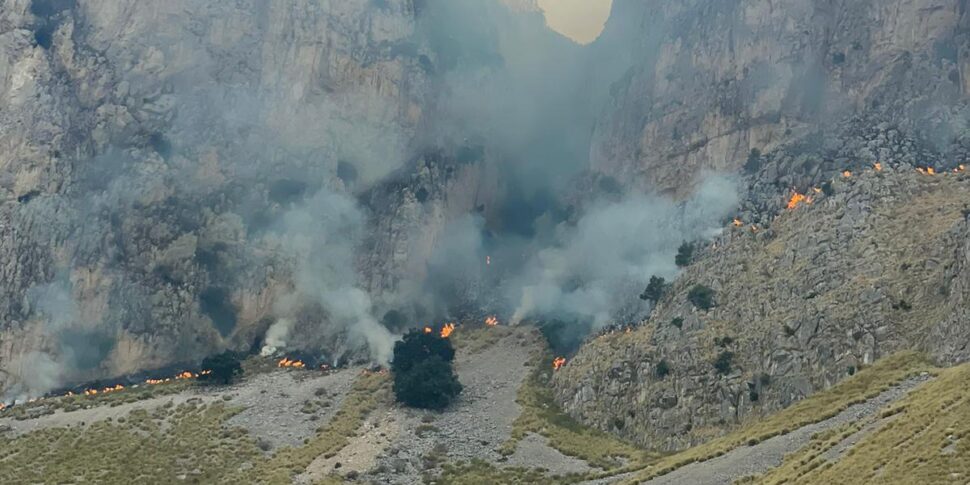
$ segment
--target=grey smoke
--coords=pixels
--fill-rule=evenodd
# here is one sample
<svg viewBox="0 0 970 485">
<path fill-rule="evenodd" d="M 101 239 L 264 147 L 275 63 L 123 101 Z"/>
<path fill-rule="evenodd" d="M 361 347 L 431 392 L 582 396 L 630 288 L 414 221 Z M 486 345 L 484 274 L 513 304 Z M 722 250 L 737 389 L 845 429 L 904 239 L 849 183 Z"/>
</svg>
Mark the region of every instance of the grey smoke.
<svg viewBox="0 0 970 485">
<path fill-rule="evenodd" d="M 627 188 L 591 194 L 575 192 L 575 180 L 587 177 L 591 134 L 610 97 L 610 87 L 630 69 L 632 48 L 618 35 L 581 47 L 546 29 L 541 14 L 514 13 L 494 0 L 423 1 L 413 39 L 389 39 L 390 45 L 405 44 L 432 74 L 435 93 L 416 139 L 395 121 L 403 114 L 389 111 L 358 86 L 314 86 L 288 82 L 291 71 L 305 76 L 296 60 L 264 56 L 266 79 L 255 80 L 233 70 L 253 56 L 249 42 L 259 34 L 247 33 L 218 56 L 190 44 L 192 25 L 175 25 L 154 37 L 133 39 L 102 25 L 102 35 L 119 35 L 114 45 L 152 45 L 175 56 L 180 72 L 132 79 L 126 96 L 144 101 L 131 109 L 141 121 L 117 117 L 130 123 L 117 139 L 96 138 L 98 156 L 77 164 L 81 181 L 68 196 L 41 197 L 26 205 L 51 226 L 38 228 L 37 241 L 71 241 L 77 266 L 99 268 L 114 277 L 109 310 L 82 328 L 103 328 L 107 336 L 123 325 L 150 327 L 156 319 L 152 290 L 138 286 L 143 264 L 178 285 L 210 285 L 230 295 L 280 266 L 292 272 L 274 306 L 263 341 L 267 348 L 316 350 L 388 361 L 395 337 L 378 319 L 389 309 L 423 307 L 424 313 L 406 311 L 411 326 L 482 309 L 533 319 L 565 317 L 603 324 L 641 312 L 636 296 L 651 274 L 675 275 L 672 255 L 681 240 L 706 236 L 735 202 L 731 183 L 714 178 L 685 204 L 634 191 L 617 199 Z M 368 236 L 368 215 L 357 202 L 356 195 L 406 174 L 407 162 L 427 147 L 454 147 L 481 143 L 504 177 L 492 214 L 464 214 L 449 222 L 427 262 L 415 262 L 417 270 L 377 300 L 365 290 L 355 264 L 360 243 Z M 30 395 L 67 383 L 73 363 L 95 359 L 106 347 L 101 336 L 92 336 L 83 347 L 57 349 L 23 357 L 33 362 Z M 74 302 L 70 287 L 61 294 L 36 289 L 34 306 L 53 342 L 71 334 L 77 311 L 54 311 L 55 306 Z M 129 221 L 156 210 L 162 214 L 150 228 L 164 244 L 157 255 L 140 254 L 125 226 L 115 226 L 114 220 Z M 211 345 L 230 346 L 229 333 L 185 336 L 185 352 L 196 357 Z M 162 310 L 193 308 L 197 303 L 189 290 Z M 200 278 L 196 266 L 201 253 L 220 264 Z M 401 9 L 410 1 L 360 8 Z M 217 2 L 218 9 L 246 8 Z M 337 2 L 333 8 L 359 8 Z"/>
<path fill-rule="evenodd" d="M 295 263 L 294 294 L 296 305 L 307 299 L 320 305 L 326 314 L 307 335 L 301 335 L 302 340 L 322 332 L 344 334 L 346 350 L 365 350 L 377 362 L 388 363 L 394 338 L 376 319 L 370 295 L 360 287 L 354 262 L 356 249 L 365 232 L 365 216 L 352 198 L 325 188 L 304 203 L 286 212 L 279 228 L 281 250 Z M 291 315 L 281 315 L 282 319 L 270 330 L 275 339 L 288 326 Z"/>
<path fill-rule="evenodd" d="M 10 366 L 20 371 L 23 379 L 5 393 L 6 400 L 21 400 L 44 394 L 67 383 L 80 378 L 106 358 L 114 345 L 112 322 L 106 322 L 96 325 L 84 318 L 77 302 L 74 288 L 66 273 L 62 272 L 49 283 L 32 287 L 26 293 L 27 319 L 34 324 L 30 338 L 39 343 L 34 350 L 16 356 Z"/>
<path fill-rule="evenodd" d="M 514 323 L 531 318 L 557 318 L 569 321 L 585 321 L 597 328 L 613 323 L 628 322 L 642 316 L 646 309 L 637 297 L 653 274 L 671 279 L 679 272 L 674 263 L 674 256 L 681 242 L 713 237 L 723 226 L 724 218 L 732 213 L 738 202 L 736 181 L 718 176 L 709 176 L 690 199 L 680 203 L 662 197 L 633 193 L 616 202 L 595 202 L 574 226 L 563 225 L 558 229 L 556 245 L 538 250 L 520 278 L 520 285 L 513 287 L 513 299 L 518 296 L 512 319 Z"/>
</svg>

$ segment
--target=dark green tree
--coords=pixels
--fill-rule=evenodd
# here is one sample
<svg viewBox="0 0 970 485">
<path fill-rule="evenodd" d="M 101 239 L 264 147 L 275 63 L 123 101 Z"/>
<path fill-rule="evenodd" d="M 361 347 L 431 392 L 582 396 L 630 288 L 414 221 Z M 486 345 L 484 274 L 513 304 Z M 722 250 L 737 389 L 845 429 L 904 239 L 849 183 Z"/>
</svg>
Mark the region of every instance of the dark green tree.
<svg viewBox="0 0 970 485">
<path fill-rule="evenodd" d="M 391 370 L 396 373 L 408 372 L 414 365 L 434 355 L 439 357 L 450 366 L 454 358 L 455 352 L 450 340 L 440 337 L 438 332 L 425 333 L 422 329 L 413 329 L 403 336 L 401 341 L 396 342 L 393 351 L 393 360 L 391 366 Z"/>
<path fill-rule="evenodd" d="M 726 375 L 730 373 L 732 369 L 732 365 L 734 356 L 734 353 L 730 351 L 722 351 L 717 357 L 714 362 L 713 365 L 715 369 L 719 374 Z"/>
<path fill-rule="evenodd" d="M 709 287 L 702 285 L 696 285 L 688 292 L 688 301 L 694 305 L 697 308 L 707 311 L 714 306 L 714 291 Z"/>
<path fill-rule="evenodd" d="M 650 301 L 656 303 L 660 300 L 667 289 L 669 285 L 666 282 L 664 278 L 652 275 L 646 288 L 639 298 L 646 301 Z"/>
<path fill-rule="evenodd" d="M 685 267 L 690 265 L 693 260 L 695 250 L 695 246 L 693 243 L 683 242 L 678 249 L 678 253 L 675 257 L 675 264 L 679 267 Z"/>
<path fill-rule="evenodd" d="M 391 366 L 394 377 L 393 390 L 398 401 L 413 407 L 439 410 L 445 408 L 461 392 L 462 388 L 452 367 L 455 352 L 450 339 L 440 337 L 438 332 L 425 333 L 422 329 L 414 329 L 407 333 L 402 340 L 395 344 L 393 360 Z"/>
<path fill-rule="evenodd" d="M 207 357 L 201 362 L 202 369 L 210 372 L 200 376 L 199 379 L 202 382 L 218 384 L 229 384 L 238 376 L 242 375 L 244 372 L 239 358 L 235 352 L 228 351 L 213 356 Z"/>
<path fill-rule="evenodd" d="M 439 355 L 431 355 L 416 363 L 405 372 L 395 372 L 393 390 L 398 401 L 408 406 L 419 408 L 439 410 L 446 408 L 459 394 L 462 388 L 452 368 L 451 363 L 444 360 Z"/>
</svg>

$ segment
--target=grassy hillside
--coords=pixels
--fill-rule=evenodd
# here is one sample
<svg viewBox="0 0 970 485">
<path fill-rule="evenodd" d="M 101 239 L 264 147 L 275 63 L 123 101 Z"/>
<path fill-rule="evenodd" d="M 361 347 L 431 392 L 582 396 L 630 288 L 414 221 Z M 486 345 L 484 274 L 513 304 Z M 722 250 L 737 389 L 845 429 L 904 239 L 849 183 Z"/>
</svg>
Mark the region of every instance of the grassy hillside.
<svg viewBox="0 0 970 485">
<path fill-rule="evenodd" d="M 867 434 L 840 457 L 833 458 L 833 452 L 838 444 L 864 427 L 862 423 L 857 423 L 830 435 L 817 436 L 811 445 L 787 458 L 783 466 L 751 481 L 766 484 L 837 484 L 890 483 L 911 485 L 942 483 L 965 483 L 970 477 L 970 363 L 941 371 L 937 379 L 919 388 L 898 403 L 882 411 L 880 422 L 874 424 L 875 430 Z"/>
</svg>

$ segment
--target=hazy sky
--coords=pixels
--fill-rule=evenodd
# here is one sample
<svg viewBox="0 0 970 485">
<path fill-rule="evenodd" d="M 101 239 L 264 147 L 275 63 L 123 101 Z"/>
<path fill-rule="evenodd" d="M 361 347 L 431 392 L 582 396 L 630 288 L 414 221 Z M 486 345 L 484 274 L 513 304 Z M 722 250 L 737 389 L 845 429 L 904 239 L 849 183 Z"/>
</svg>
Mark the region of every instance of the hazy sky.
<svg viewBox="0 0 970 485">
<path fill-rule="evenodd" d="M 544 10 L 548 26 L 579 43 L 589 43 L 596 39 L 601 32 L 609 16 L 613 0 L 538 0 L 539 6 Z"/>
</svg>

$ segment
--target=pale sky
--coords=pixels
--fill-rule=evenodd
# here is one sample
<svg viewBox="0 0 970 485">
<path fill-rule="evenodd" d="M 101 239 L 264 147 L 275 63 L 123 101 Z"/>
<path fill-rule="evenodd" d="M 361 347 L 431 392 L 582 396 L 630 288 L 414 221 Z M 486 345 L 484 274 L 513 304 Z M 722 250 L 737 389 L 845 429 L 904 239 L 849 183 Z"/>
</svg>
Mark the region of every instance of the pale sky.
<svg viewBox="0 0 970 485">
<path fill-rule="evenodd" d="M 544 11 L 547 23 L 550 28 L 568 37 L 581 44 L 585 44 L 593 41 L 600 35 L 609 16 L 612 5 L 612 0 L 538 0 L 538 4 Z"/>
</svg>

